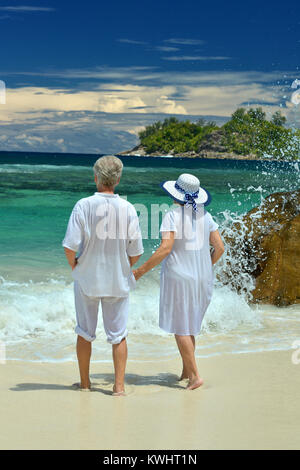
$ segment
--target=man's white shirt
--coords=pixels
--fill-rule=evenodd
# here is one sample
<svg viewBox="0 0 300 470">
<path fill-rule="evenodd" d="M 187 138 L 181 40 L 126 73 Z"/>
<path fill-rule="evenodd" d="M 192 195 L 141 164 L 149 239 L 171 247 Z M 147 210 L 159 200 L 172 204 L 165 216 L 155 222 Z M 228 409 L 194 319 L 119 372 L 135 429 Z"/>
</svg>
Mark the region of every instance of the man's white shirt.
<svg viewBox="0 0 300 470">
<path fill-rule="evenodd" d="M 128 256 L 137 256 L 143 253 L 142 237 L 137 214 L 133 205 L 118 195 L 97 192 L 92 196 L 79 200 L 74 207 L 69 220 L 67 230 L 62 245 L 78 253 L 78 262 L 72 273 L 74 279 L 78 281 L 85 294 L 91 297 L 124 297 L 128 295 L 131 285 L 134 281 Z"/>
</svg>

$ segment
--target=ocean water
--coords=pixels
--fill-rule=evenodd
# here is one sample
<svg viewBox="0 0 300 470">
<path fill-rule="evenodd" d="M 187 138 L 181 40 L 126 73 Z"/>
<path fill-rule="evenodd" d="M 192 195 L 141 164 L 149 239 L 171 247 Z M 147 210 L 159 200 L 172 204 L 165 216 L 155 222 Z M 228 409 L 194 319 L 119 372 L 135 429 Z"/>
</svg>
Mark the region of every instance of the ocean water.
<svg viewBox="0 0 300 470">
<path fill-rule="evenodd" d="M 74 335 L 75 317 L 71 274 L 66 261 L 61 244 L 71 210 L 78 199 L 91 195 L 95 191 L 92 166 L 98 156 L 78 155 L 3 153 L 0 157 L 0 340 L 5 345 L 8 359 L 25 359 L 29 361 L 56 361 L 75 360 Z M 206 208 L 220 225 L 220 230 L 229 231 L 231 224 L 272 192 L 290 190 L 299 187 L 300 175 L 298 163 L 215 160 L 194 160 L 167 158 L 122 157 L 124 164 L 123 176 L 117 192 L 134 204 L 144 204 L 148 210 L 148 218 L 142 220 L 143 233 L 147 235 L 146 227 L 154 220 L 158 220 L 159 204 L 172 204 L 168 197 L 159 186 L 160 182 L 169 179 L 176 179 L 181 172 L 190 172 L 199 177 L 201 184 L 212 194 L 212 203 Z M 230 253 L 226 253 L 215 267 L 217 278 L 212 301 L 206 314 L 201 335 L 197 339 L 197 355 L 201 357 L 224 353 L 240 353 L 259 350 L 290 349 L 294 341 L 299 339 L 300 305 L 294 305 L 287 308 L 276 308 L 272 306 L 252 305 L 248 302 L 254 282 L 247 276 L 240 276 L 239 282 L 241 289 L 239 295 L 221 280 Z M 155 358 L 166 359 L 177 353 L 173 337 L 158 329 L 159 266 L 141 279 L 131 297 L 129 332 L 130 361 L 146 361 Z M 93 345 L 93 361 L 110 361 L 111 349 L 105 340 L 100 311 L 97 338 Z M 148 257 L 159 244 L 159 238 L 144 239 L 145 252 L 142 261 Z M 240 261 L 231 259 L 232 264 Z"/>
</svg>

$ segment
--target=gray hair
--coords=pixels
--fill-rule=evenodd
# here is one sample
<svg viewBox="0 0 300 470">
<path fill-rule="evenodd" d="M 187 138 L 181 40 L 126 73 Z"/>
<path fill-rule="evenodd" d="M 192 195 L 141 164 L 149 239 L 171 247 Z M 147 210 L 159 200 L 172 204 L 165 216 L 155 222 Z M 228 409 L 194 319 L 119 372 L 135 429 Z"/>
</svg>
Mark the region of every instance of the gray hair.
<svg viewBox="0 0 300 470">
<path fill-rule="evenodd" d="M 104 156 L 100 158 L 95 162 L 94 167 L 94 172 L 97 177 L 98 185 L 101 184 L 107 187 L 114 187 L 118 182 L 120 178 L 122 173 L 123 165 L 122 161 L 118 158 L 109 154 L 108 156 Z"/>
</svg>

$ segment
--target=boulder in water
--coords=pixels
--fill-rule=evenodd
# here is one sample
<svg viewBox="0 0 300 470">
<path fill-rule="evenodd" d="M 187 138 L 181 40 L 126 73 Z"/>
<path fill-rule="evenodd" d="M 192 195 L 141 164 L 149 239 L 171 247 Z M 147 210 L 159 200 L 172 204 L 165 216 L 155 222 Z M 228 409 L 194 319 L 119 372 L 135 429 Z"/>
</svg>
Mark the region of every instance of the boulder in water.
<svg viewBox="0 0 300 470">
<path fill-rule="evenodd" d="M 251 274 L 255 279 L 255 287 L 252 291 L 252 302 L 272 304 L 278 306 L 287 306 L 291 304 L 300 303 L 300 190 L 289 192 L 280 192 L 272 194 L 265 199 L 261 205 L 248 212 L 243 218 L 241 223 L 236 223 L 230 237 L 224 236 L 234 257 L 241 256 L 243 260 L 240 265 L 241 271 Z M 234 286 L 236 273 L 231 273 L 229 282 Z"/>
</svg>

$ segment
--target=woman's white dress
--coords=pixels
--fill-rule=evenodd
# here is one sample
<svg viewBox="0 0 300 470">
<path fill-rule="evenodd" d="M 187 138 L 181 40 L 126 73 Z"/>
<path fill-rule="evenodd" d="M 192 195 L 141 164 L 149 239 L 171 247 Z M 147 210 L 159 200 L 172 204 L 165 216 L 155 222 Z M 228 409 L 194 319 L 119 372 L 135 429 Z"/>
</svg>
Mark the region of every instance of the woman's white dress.
<svg viewBox="0 0 300 470">
<path fill-rule="evenodd" d="M 204 209 L 203 205 L 198 205 L 198 212 L 193 211 L 191 206 L 179 206 L 175 209 L 167 212 L 163 219 L 160 231 L 164 232 L 175 231 L 174 244 L 171 252 L 163 262 L 161 273 L 160 306 L 159 326 L 167 332 L 179 335 L 197 335 L 200 331 L 203 318 L 212 297 L 214 275 L 213 266 L 211 261 L 209 237 L 211 232 L 218 229 L 218 225 L 213 220 L 212 216 Z"/>
</svg>

